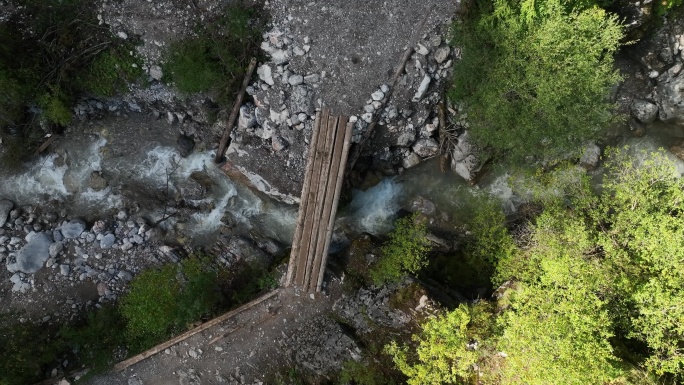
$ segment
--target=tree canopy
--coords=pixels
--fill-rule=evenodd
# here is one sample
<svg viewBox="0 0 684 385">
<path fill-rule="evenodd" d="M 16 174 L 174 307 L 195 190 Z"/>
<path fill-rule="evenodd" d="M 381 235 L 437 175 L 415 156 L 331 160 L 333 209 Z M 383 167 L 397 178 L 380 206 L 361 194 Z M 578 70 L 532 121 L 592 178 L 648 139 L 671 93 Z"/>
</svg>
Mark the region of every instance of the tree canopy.
<svg viewBox="0 0 684 385">
<path fill-rule="evenodd" d="M 456 44 L 462 46 L 462 60 L 457 63 L 451 99 L 465 102 L 472 133 L 481 145 L 507 152 L 514 159 L 531 155 L 541 157 L 564 155 L 578 150 L 584 141 L 597 137 L 608 124 L 615 119 L 611 112 L 613 106 L 608 99 L 611 87 L 619 81 L 620 75 L 613 65 L 613 55 L 619 46 L 623 33 L 617 17 L 596 6 L 596 1 L 539 0 L 472 1 L 470 14 L 456 29 Z"/>
<path fill-rule="evenodd" d="M 410 377 L 412 383 L 468 383 L 454 378 L 454 372 L 462 379 L 477 372 L 495 384 L 645 384 L 661 381 L 676 383 L 684 378 L 684 271 L 684 184 L 674 164 L 663 151 L 636 157 L 627 155 L 627 151 L 609 151 L 601 193 L 591 191 L 586 175 L 575 175 L 581 183 L 567 184 L 567 177 L 547 178 L 565 192 L 543 202 L 543 209 L 516 238 L 514 249 L 496 260 L 494 279 L 505 291 L 491 320 L 495 333 L 477 338 L 482 346 L 492 347 L 480 350 L 475 359 L 464 350 L 473 337 L 464 333 L 468 310 L 462 307 L 438 319 L 428 321 L 414 340 L 418 342 L 413 353 L 408 346 L 390 348 L 399 369 Z M 426 341 L 435 346 L 453 345 L 448 354 L 434 347 L 426 360 L 424 352 Z M 434 361 L 440 363 L 439 369 L 426 372 L 423 368 Z M 552 173 L 567 175 L 567 169 L 558 169 Z M 509 243 L 508 235 L 501 235 L 502 242 Z M 641 373 L 637 382 L 633 373 Z"/>
</svg>

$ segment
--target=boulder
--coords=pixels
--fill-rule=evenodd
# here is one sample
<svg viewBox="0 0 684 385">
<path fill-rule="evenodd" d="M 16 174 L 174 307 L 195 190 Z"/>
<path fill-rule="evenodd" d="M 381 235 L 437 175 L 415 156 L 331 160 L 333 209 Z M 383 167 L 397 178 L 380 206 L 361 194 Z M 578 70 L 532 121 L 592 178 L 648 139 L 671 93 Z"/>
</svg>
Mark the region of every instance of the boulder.
<svg viewBox="0 0 684 385">
<path fill-rule="evenodd" d="M 418 155 L 424 158 L 429 157 L 436 155 L 439 151 L 439 143 L 435 139 L 429 138 L 422 138 L 417 141 L 412 147 L 413 151 Z"/>
<path fill-rule="evenodd" d="M 16 256 L 16 266 L 19 271 L 29 274 L 35 273 L 41 269 L 50 256 L 49 252 L 49 248 L 53 241 L 50 235 L 44 232 L 40 232 L 33 235 L 25 246 L 20 249 Z"/>
<path fill-rule="evenodd" d="M 421 158 L 416 153 L 412 152 L 410 152 L 402 161 L 402 166 L 407 169 L 413 167 L 417 165 L 421 162 Z"/>
<path fill-rule="evenodd" d="M 474 145 L 470 142 L 469 134 L 466 130 L 458 139 L 458 141 L 452 153 L 451 169 L 460 176 L 469 181 L 474 179 L 481 166 L 478 156 L 477 150 Z"/>
<path fill-rule="evenodd" d="M 14 206 L 13 202 L 7 199 L 1 199 L 0 202 L 0 227 L 4 226 L 6 222 L 8 217 Z"/>
<path fill-rule="evenodd" d="M 255 108 L 250 102 L 240 107 L 238 122 L 238 129 L 242 130 L 254 127 L 257 122 L 255 114 Z"/>
<path fill-rule="evenodd" d="M 425 215 L 430 216 L 434 215 L 436 212 L 436 207 L 434 203 L 428 200 L 421 196 L 417 196 L 412 199 L 410 203 L 407 205 L 406 210 L 413 213 L 419 212 Z"/>
<path fill-rule="evenodd" d="M 633 116 L 641 122 L 647 124 L 652 123 L 657 118 L 658 114 L 658 107 L 657 105 L 646 100 L 640 99 L 635 99 L 630 106 L 630 110 Z"/>
<path fill-rule="evenodd" d="M 592 170 L 596 168 L 598 164 L 600 159 L 601 151 L 600 147 L 594 143 L 591 143 L 586 145 L 583 151 L 582 155 L 580 159 L 580 165 L 588 170 Z"/>
<path fill-rule="evenodd" d="M 73 239 L 78 238 L 85 229 L 86 225 L 84 221 L 80 219 L 75 219 L 70 221 L 66 224 L 61 227 L 60 230 L 63 237 L 67 239 Z"/>
<path fill-rule="evenodd" d="M 302 84 L 302 85 L 293 86 L 293 90 L 290 96 L 290 106 L 289 111 L 293 114 L 302 112 L 310 116 L 314 115 L 315 111 L 315 107 L 313 93 L 310 87 Z"/>
<path fill-rule="evenodd" d="M 91 173 L 91 174 L 88 181 L 88 187 L 95 191 L 99 191 L 103 190 L 107 187 L 108 183 L 106 179 L 102 176 L 100 172 L 95 171 Z"/>
<path fill-rule="evenodd" d="M 663 76 L 660 80 L 655 92 L 654 99 L 658 107 L 658 118 L 662 121 L 668 123 L 684 123 L 684 94 L 680 91 L 684 89 L 684 72 L 680 72 L 677 76 L 670 76 L 669 73 Z"/>
</svg>

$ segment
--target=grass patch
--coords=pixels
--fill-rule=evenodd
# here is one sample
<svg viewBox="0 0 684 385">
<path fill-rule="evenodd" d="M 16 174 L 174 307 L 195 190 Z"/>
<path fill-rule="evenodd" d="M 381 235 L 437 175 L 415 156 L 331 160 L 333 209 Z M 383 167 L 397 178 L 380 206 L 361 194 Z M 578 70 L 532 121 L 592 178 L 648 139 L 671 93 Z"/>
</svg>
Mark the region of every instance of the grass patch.
<svg viewBox="0 0 684 385">
<path fill-rule="evenodd" d="M 191 93 L 212 91 L 217 94 L 219 102 L 233 96 L 238 87 L 251 56 L 258 55 L 264 21 L 262 14 L 258 8 L 241 3 L 228 6 L 219 18 L 202 25 L 196 30 L 196 36 L 176 42 L 171 45 L 164 68 L 165 80 L 173 84 L 182 92 Z"/>
</svg>

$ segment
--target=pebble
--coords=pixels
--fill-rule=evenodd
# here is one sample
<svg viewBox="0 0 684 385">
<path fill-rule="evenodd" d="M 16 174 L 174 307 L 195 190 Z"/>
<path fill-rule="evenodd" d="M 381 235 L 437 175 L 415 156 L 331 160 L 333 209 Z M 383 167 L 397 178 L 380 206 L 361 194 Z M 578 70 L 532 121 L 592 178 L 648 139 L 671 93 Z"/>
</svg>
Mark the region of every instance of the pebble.
<svg viewBox="0 0 684 385">
<path fill-rule="evenodd" d="M 58 267 L 60 267 L 60 273 L 64 276 L 68 276 L 70 271 L 70 266 L 65 264 L 62 264 Z"/>
<path fill-rule="evenodd" d="M 294 86 L 302 84 L 304 82 L 304 78 L 300 75 L 293 75 L 288 78 L 288 83 L 292 86 Z"/>
<path fill-rule="evenodd" d="M 380 90 L 376 90 L 371 96 L 371 98 L 375 101 L 381 101 L 384 97 L 385 95 L 383 94 L 385 93 Z"/>
</svg>

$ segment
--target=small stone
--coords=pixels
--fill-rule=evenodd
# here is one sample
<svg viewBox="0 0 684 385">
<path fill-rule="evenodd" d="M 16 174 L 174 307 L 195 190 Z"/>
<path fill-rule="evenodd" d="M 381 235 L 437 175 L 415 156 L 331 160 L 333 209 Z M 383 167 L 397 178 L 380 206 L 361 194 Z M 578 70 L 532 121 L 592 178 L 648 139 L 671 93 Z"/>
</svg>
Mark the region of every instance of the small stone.
<svg viewBox="0 0 684 385">
<path fill-rule="evenodd" d="M 74 239 L 79 237 L 84 230 L 85 230 L 86 226 L 84 221 L 80 219 L 75 219 L 70 221 L 66 224 L 62 226 L 60 230 L 65 239 Z"/>
<path fill-rule="evenodd" d="M 385 93 L 389 92 L 389 86 L 387 84 L 383 84 L 380 86 L 380 90 L 384 93 L 387 94 Z"/>
<path fill-rule="evenodd" d="M 385 96 L 383 92 L 380 90 L 376 90 L 371 96 L 374 101 L 381 101 L 384 97 Z"/>
<path fill-rule="evenodd" d="M 133 248 L 133 244 L 128 242 L 126 242 L 121 246 L 121 250 L 123 251 L 127 251 Z"/>
<path fill-rule="evenodd" d="M 421 157 L 416 154 L 417 153 L 411 152 L 407 157 L 402 160 L 402 166 L 407 169 L 408 169 L 417 165 L 421 162 Z"/>
<path fill-rule="evenodd" d="M 70 266 L 65 264 L 61 264 L 60 267 L 60 274 L 64 276 L 68 276 L 70 271 Z"/>
<path fill-rule="evenodd" d="M 447 46 L 442 46 L 437 49 L 434 56 L 437 63 L 440 64 L 446 61 L 447 60 L 450 53 L 450 48 Z"/>
<path fill-rule="evenodd" d="M 420 101 L 423 97 L 429 86 L 431 81 L 431 77 L 429 75 L 425 75 L 419 86 L 417 91 L 414 96 L 412 100 L 416 102 Z"/>
<path fill-rule="evenodd" d="M 118 278 L 127 282 L 131 281 L 132 279 L 133 278 L 131 273 L 127 271 L 122 270 L 117 273 L 117 276 Z"/>
<path fill-rule="evenodd" d="M 264 64 L 257 69 L 257 74 L 262 81 L 263 81 L 270 86 L 274 85 L 274 81 L 272 77 L 272 71 L 270 66 L 266 64 Z"/>
<path fill-rule="evenodd" d="M 52 232 L 53 238 L 56 241 L 62 241 L 64 238 L 60 230 L 55 230 Z"/>
<path fill-rule="evenodd" d="M 176 116 L 173 112 L 169 111 L 167 111 L 167 122 L 170 124 L 174 124 L 176 121 Z"/>
<path fill-rule="evenodd" d="M 373 114 L 371 113 L 364 113 L 361 117 L 362 120 L 367 123 L 371 123 L 373 116 Z"/>
<path fill-rule="evenodd" d="M 293 51 L 296 56 L 303 56 L 306 52 L 306 51 L 299 47 L 294 47 Z"/>
<path fill-rule="evenodd" d="M 304 77 L 304 82 L 311 84 L 318 83 L 320 79 L 320 76 L 317 74 L 311 74 Z"/>
<path fill-rule="evenodd" d="M 116 240 L 115 235 L 110 233 L 110 234 L 105 235 L 100 242 L 100 247 L 104 249 L 105 248 L 109 248 L 113 246 Z"/>
<path fill-rule="evenodd" d="M 296 86 L 301 84 L 304 82 L 304 78 L 300 75 L 293 75 L 288 78 L 288 83 L 292 86 Z"/>
<path fill-rule="evenodd" d="M 429 51 L 426 47 L 421 44 L 417 44 L 416 52 L 421 55 L 424 56 L 426 56 L 429 52 Z"/>
<path fill-rule="evenodd" d="M 121 31 L 117 33 L 117 36 L 122 39 L 124 39 L 124 40 L 128 38 L 128 37 L 127 33 L 126 33 L 122 31 Z"/>
<path fill-rule="evenodd" d="M 150 77 L 155 80 L 160 82 L 163 77 L 163 71 L 161 67 L 156 65 L 151 67 L 150 66 L 149 73 Z M 174 122 L 169 122 L 172 123 Z"/>
<path fill-rule="evenodd" d="M 63 249 L 64 247 L 62 242 L 53 242 L 49 247 L 49 254 L 51 258 L 56 258 Z"/>
</svg>

